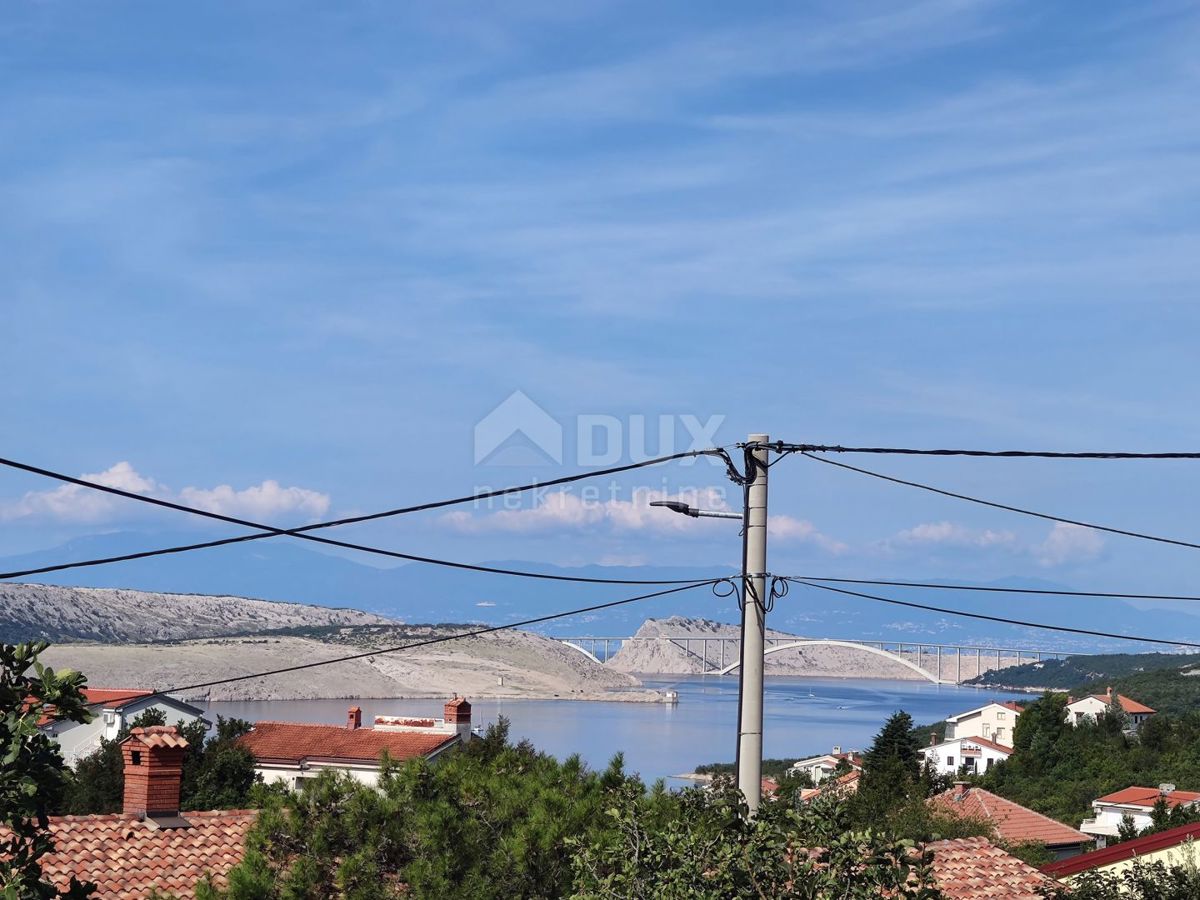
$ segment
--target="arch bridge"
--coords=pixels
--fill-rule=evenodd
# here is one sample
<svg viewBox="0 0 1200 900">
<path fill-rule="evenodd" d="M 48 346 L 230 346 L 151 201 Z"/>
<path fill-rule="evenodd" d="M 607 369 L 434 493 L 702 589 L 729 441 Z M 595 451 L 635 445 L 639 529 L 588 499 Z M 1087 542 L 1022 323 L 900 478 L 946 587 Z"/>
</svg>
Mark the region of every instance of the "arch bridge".
<svg viewBox="0 0 1200 900">
<path fill-rule="evenodd" d="M 1027 663 L 1068 657 L 1068 653 L 1037 648 L 994 647 L 893 641 L 870 641 L 830 638 L 796 638 L 789 636 L 766 638 L 765 655 L 811 647 L 829 646 L 863 651 L 903 666 L 936 684 L 956 684 L 989 670 L 997 670 Z M 701 674 L 727 675 L 740 667 L 740 637 L 719 636 L 664 635 L 652 637 L 581 636 L 554 638 L 600 664 L 609 661 L 621 647 L 644 642 L 667 642 L 682 651 L 683 655 L 696 664 Z"/>
</svg>

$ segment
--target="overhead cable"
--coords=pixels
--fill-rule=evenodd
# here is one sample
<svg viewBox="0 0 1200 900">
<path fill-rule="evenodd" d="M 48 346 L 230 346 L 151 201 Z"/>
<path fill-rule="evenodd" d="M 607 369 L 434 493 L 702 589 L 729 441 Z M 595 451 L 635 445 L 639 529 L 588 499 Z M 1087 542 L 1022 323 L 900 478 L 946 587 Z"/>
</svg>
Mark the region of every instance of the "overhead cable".
<svg viewBox="0 0 1200 900">
<path fill-rule="evenodd" d="M 1147 600 L 1192 601 L 1200 601 L 1200 595 L 1177 595 L 1126 593 L 1057 589 L 1026 588 L 919 582 L 890 580 L 823 577 L 801 575 L 791 577 L 795 580 L 832 583 L 920 588 L 925 589 L 1020 594 Z"/>
<path fill-rule="evenodd" d="M 839 594 L 905 607 L 936 612 L 949 615 L 1036 629 L 1137 642 L 1193 648 L 1200 648 L 1200 643 L 1142 636 L 1136 636 L 1027 621 L 911 602 L 846 589 L 803 579 L 789 578 L 787 580 L 810 587 Z"/>
<path fill-rule="evenodd" d="M 1175 459 L 1200 460 L 1200 452 L 1137 452 L 1115 451 L 1046 451 L 1012 450 L 995 451 L 971 449 L 924 449 L 877 447 L 848 447 L 837 445 L 793 444 L 780 441 L 771 443 L 767 447 L 779 453 L 835 453 L 972 457 L 1070 459 L 1115 460 L 1168 460 Z"/>
<path fill-rule="evenodd" d="M 807 453 L 801 451 L 801 455 L 818 462 L 837 467 L 893 483 L 916 488 L 944 496 L 980 505 L 1050 521 L 1092 529 L 1098 531 L 1194 549 L 1200 549 L 1200 544 L 1192 542 L 1159 536 L 1067 518 L 992 501 L 986 500 L 885 474 Z"/>
<path fill-rule="evenodd" d="M 471 495 L 316 523 L 289 529 L 279 528 L 89 481 L 17 461 L 0 458 L 0 465 L 90 489 L 173 510 L 255 529 L 256 533 L 131 553 L 75 561 L 0 573 L 0 579 L 20 578 L 77 568 L 96 566 L 185 552 L 281 536 L 288 536 L 336 547 L 413 562 L 418 562 L 474 571 L 564 582 L 614 584 L 686 584 L 695 581 L 682 579 L 668 580 L 604 579 L 549 574 L 463 563 L 405 553 L 314 535 L 313 531 L 399 516 L 549 487 L 655 465 L 679 459 L 713 454 L 724 461 L 731 477 L 737 472 L 723 447 L 704 450 L 683 452 L 630 464 L 566 476 L 548 481 L 477 492 Z"/>
</svg>

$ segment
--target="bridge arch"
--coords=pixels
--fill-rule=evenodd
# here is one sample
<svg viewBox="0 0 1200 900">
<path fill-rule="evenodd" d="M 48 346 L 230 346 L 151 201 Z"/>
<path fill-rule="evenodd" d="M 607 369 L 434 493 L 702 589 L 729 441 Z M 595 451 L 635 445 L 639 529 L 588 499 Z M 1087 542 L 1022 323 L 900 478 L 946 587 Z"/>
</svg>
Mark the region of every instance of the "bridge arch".
<svg viewBox="0 0 1200 900">
<path fill-rule="evenodd" d="M 600 665 L 604 664 L 601 660 L 590 651 L 568 639 L 561 639 L 560 643 L 577 651 L 596 663 Z"/>
<path fill-rule="evenodd" d="M 898 655 L 882 649 L 859 643 L 830 639 L 812 639 L 792 642 L 767 648 L 764 655 L 768 655 L 786 650 L 805 647 L 822 646 L 840 647 L 868 652 L 903 665 L 935 684 L 949 683 L 940 680 L 914 663 Z M 740 659 L 713 674 L 722 675 L 728 674 L 740 667 Z"/>
</svg>

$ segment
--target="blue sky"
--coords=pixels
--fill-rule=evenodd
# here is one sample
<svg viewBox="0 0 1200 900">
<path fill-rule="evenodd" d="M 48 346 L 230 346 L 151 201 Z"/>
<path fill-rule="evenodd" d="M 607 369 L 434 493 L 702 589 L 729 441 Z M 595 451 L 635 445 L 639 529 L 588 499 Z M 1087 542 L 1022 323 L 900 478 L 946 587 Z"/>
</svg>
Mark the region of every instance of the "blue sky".
<svg viewBox="0 0 1200 900">
<path fill-rule="evenodd" d="M 1200 274 L 1199 15 L 1191 3 L 1069 4 L 975 2 L 758 4 L 513 3 L 494 8 L 381 4 L 9 3 L 0 22 L 0 246 L 0 385 L 5 455 L 284 524 L 457 494 L 477 486 L 550 477 L 575 467 L 474 465 L 473 425 L 518 389 L 573 431 L 579 416 L 644 417 L 719 419 L 723 444 L 760 430 L 788 441 L 1070 449 L 1195 449 Z M 773 570 L 987 579 L 1033 574 L 1081 586 L 1194 592 L 1195 553 L 1063 529 L 952 503 L 794 459 L 772 470 Z M 737 560 L 738 542 L 725 525 L 648 516 L 632 490 L 728 489 L 719 469 L 703 464 L 626 477 L 599 507 L 560 497 L 526 513 L 477 511 L 347 530 L 348 538 L 452 558 L 683 564 Z M 874 459 L 878 469 L 1020 505 L 1197 541 L 1200 484 L 1195 463 L 1069 463 Z M 101 530 L 214 532 L 214 527 L 79 496 L 13 473 L 0 476 L 0 551 L 18 553 Z"/>
</svg>

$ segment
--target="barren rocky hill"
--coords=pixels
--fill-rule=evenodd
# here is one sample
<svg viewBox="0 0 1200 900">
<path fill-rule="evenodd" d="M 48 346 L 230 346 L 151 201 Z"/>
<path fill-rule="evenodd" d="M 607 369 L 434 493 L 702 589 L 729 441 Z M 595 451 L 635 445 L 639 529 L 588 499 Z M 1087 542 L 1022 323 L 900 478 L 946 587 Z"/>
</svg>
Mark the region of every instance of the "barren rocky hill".
<svg viewBox="0 0 1200 900">
<path fill-rule="evenodd" d="M 529 632 L 507 631 L 468 637 L 396 653 L 381 653 L 327 666 L 180 692 L 181 698 L 223 700 L 377 697 L 443 697 L 455 692 L 475 697 L 653 700 L 653 692 L 631 690 L 640 686 L 636 678 L 603 666 L 556 641 Z M 171 644 L 104 646 L 96 644 L 57 644 L 42 656 L 50 665 L 83 670 L 93 687 L 164 689 L 287 667 L 299 661 L 315 662 L 462 632 L 464 627 L 398 627 L 337 629 L 320 640 L 295 636 L 215 638 Z"/>
<path fill-rule="evenodd" d="M 385 617 L 353 610 L 233 597 L 159 593 L 118 589 L 72 588 L 30 584 L 0 584 L 0 641 L 10 642 L 40 638 L 56 641 L 91 641 L 109 643 L 149 642 L 260 633 L 285 628 L 395 623 Z"/>
</svg>

